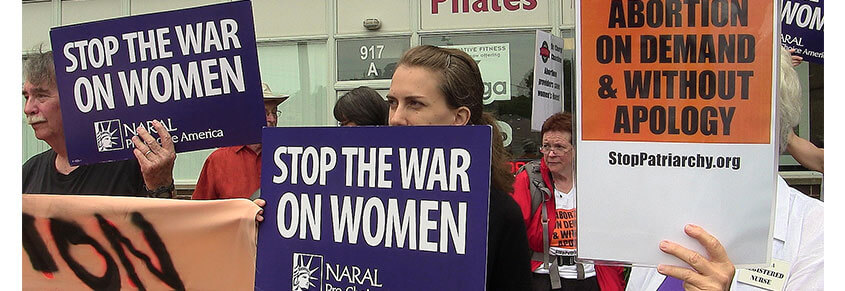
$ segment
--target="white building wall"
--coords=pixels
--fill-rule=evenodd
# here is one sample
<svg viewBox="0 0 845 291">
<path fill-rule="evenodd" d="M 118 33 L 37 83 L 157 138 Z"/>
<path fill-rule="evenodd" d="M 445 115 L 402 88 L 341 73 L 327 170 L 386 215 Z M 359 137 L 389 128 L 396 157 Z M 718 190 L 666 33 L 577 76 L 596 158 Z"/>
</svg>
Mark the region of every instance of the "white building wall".
<svg viewBox="0 0 845 291">
<path fill-rule="evenodd" d="M 124 3 L 128 3 L 130 8 L 130 14 L 133 15 L 143 14 L 173 10 L 193 7 L 217 3 L 230 2 L 226 0 L 135 0 L 133 1 L 123 1 Z M 121 2 L 121 1 L 108 1 L 106 2 Z"/>
<path fill-rule="evenodd" d="M 270 38 L 290 38 L 306 36 L 320 36 L 325 37 L 327 33 L 327 1 L 299 0 L 253 0 L 253 9 L 257 39 Z"/>
<path fill-rule="evenodd" d="M 52 2 L 41 2 L 37 3 L 32 3 L 23 5 L 22 10 L 22 51 L 26 52 L 32 50 L 42 43 L 49 49 L 49 37 L 48 33 L 54 22 L 54 11 Z M 57 19 L 55 24 L 58 24 Z"/>
<path fill-rule="evenodd" d="M 125 16 L 126 14 L 123 8 L 123 4 L 121 1 L 105 0 L 88 0 L 86 1 L 66 1 L 61 3 L 61 25 L 67 25 Z"/>
</svg>

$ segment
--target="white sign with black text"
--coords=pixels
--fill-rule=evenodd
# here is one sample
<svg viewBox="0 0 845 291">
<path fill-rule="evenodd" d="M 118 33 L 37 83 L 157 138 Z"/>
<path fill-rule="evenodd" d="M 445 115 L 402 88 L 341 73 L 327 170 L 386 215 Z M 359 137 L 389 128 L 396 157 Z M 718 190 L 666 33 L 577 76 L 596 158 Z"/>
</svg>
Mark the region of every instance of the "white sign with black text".
<svg viewBox="0 0 845 291">
<path fill-rule="evenodd" d="M 562 39 L 544 31 L 536 30 L 536 39 L 532 106 L 531 129 L 534 131 L 540 131 L 543 123 L 548 117 L 558 112 L 562 111 L 563 71 L 563 65 L 561 56 L 563 45 Z"/>
</svg>

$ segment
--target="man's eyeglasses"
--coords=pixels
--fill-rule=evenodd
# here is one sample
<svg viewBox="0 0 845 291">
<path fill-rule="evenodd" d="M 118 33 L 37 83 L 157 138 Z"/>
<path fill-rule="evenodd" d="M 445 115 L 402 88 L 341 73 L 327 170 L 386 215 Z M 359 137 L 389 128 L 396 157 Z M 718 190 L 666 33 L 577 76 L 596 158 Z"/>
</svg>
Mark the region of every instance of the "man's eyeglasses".
<svg viewBox="0 0 845 291">
<path fill-rule="evenodd" d="M 272 110 L 273 111 L 269 111 L 265 109 L 265 116 L 269 116 L 270 115 L 274 116 L 278 116 L 278 112 L 280 112 L 276 109 Z"/>
<path fill-rule="evenodd" d="M 565 154 L 571 151 L 574 148 L 571 146 L 567 146 L 558 144 L 552 145 L 547 144 L 543 144 L 540 148 L 540 152 L 547 154 L 551 152 L 553 152 L 556 154 L 560 155 Z"/>
</svg>

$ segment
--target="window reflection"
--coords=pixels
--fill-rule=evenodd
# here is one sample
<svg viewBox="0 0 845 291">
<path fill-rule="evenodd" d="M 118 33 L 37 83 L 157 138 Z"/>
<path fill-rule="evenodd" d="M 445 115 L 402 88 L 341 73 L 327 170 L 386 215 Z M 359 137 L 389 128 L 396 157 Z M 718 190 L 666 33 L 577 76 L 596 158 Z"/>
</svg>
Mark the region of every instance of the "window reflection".
<svg viewBox="0 0 845 291">
<path fill-rule="evenodd" d="M 506 148 L 512 155 L 516 161 L 523 161 L 541 158 L 539 150 L 541 138 L 539 132 L 531 132 L 531 123 L 534 53 L 535 34 L 534 30 L 524 32 L 476 34 L 459 34 L 423 36 L 420 43 L 441 46 L 461 46 L 485 44 L 493 51 L 498 44 L 507 44 L 509 56 L 509 96 L 505 98 L 494 98 L 491 103 L 485 105 L 484 110 L 495 114 L 498 119 L 509 126 L 502 126 L 504 131 Z M 564 47 L 564 106 L 565 110 L 571 111 L 571 104 L 574 93 L 572 85 L 574 80 L 574 68 L 572 64 L 574 56 L 573 47 Z M 497 80 L 490 80 L 480 62 L 479 65 L 485 83 L 491 83 L 487 89 L 492 95 L 503 90 L 495 86 Z M 564 37 L 572 37 L 573 33 L 565 30 Z"/>
</svg>

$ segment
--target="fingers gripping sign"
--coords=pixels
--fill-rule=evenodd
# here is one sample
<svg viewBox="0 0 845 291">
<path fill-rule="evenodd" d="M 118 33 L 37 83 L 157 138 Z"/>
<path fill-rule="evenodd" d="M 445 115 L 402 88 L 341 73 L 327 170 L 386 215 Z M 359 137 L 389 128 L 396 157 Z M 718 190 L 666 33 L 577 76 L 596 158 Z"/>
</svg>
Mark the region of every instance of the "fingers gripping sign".
<svg viewBox="0 0 845 291">
<path fill-rule="evenodd" d="M 793 55 L 796 51 L 796 49 L 792 48 L 794 49 L 789 49 L 788 52 L 790 53 L 792 66 L 796 66 L 800 65 L 803 60 L 803 57 L 797 55 Z"/>
<path fill-rule="evenodd" d="M 707 257 L 704 256 L 673 242 L 663 241 L 660 244 L 660 249 L 664 252 L 672 255 L 682 260 L 691 266 L 694 269 L 665 265 L 658 265 L 658 272 L 665 275 L 674 277 L 684 281 L 684 290 L 729 290 L 735 272 L 735 268 L 721 243 L 713 236 L 706 232 L 703 228 L 691 224 L 687 224 L 684 229 L 685 233 L 689 236 L 696 239 L 704 247 L 707 252 Z"/>
<path fill-rule="evenodd" d="M 261 222 L 264 220 L 263 213 L 264 213 L 263 209 L 266 204 L 266 201 L 260 198 L 256 199 L 252 201 L 258 206 L 262 209 L 258 211 L 255 218 L 256 222 Z"/>
<path fill-rule="evenodd" d="M 131 137 L 135 147 L 133 152 L 139 163 L 145 184 L 148 190 L 153 190 L 172 185 L 173 181 L 172 173 L 176 157 L 174 145 L 170 135 L 167 130 L 159 121 L 155 120 L 152 125 L 160 138 L 161 144 L 142 126 L 137 128 L 137 136 Z"/>
</svg>

